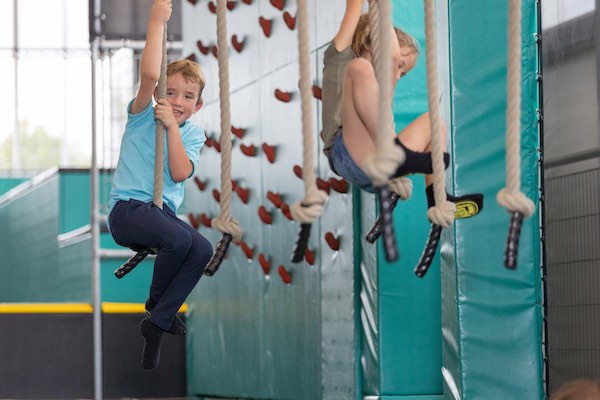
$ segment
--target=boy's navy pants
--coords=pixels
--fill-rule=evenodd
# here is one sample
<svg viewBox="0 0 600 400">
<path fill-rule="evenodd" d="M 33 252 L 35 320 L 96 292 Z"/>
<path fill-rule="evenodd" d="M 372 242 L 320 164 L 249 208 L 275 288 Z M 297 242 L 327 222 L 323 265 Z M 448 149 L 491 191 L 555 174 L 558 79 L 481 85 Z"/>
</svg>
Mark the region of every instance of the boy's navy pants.
<svg viewBox="0 0 600 400">
<path fill-rule="evenodd" d="M 133 199 L 128 201 L 119 201 L 112 210 L 109 216 L 110 231 L 116 243 L 136 251 L 151 248 L 158 249 L 153 275 L 146 307 L 152 305 L 150 321 L 167 332 L 170 328 L 175 315 L 201 277 L 205 267 L 212 255 L 212 245 L 195 229 L 177 217 L 165 204 L 162 210 L 151 203 L 144 203 Z"/>
</svg>

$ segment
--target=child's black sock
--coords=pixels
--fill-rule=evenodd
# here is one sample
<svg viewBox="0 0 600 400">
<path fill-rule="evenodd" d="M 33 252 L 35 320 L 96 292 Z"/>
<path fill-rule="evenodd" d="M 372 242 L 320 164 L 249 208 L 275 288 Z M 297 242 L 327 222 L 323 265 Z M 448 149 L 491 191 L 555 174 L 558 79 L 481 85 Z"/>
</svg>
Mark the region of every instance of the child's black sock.
<svg viewBox="0 0 600 400">
<path fill-rule="evenodd" d="M 424 174 L 433 174 L 431 152 L 417 152 L 407 148 L 397 137 L 394 142 L 403 149 L 406 155 L 405 162 L 398 168 L 393 177 L 399 177 L 411 174 L 421 173 Z M 444 160 L 445 168 L 447 168 L 449 164 L 449 154 L 444 151 Z"/>
<path fill-rule="evenodd" d="M 142 359 L 143 368 L 150 370 L 155 368 L 159 365 L 160 355 L 160 350 L 162 338 L 164 331 L 149 320 L 149 318 L 144 318 L 141 322 L 139 326 L 140 331 L 145 340 Z"/>
<path fill-rule="evenodd" d="M 455 215 L 455 219 L 462 219 L 472 217 L 480 213 L 483 207 L 483 194 L 479 193 L 463 195 L 463 196 L 456 197 L 446 193 L 448 201 L 455 203 L 456 207 Z M 428 205 L 428 208 L 434 207 L 435 203 L 433 188 L 433 184 L 426 187 L 426 193 Z"/>
<path fill-rule="evenodd" d="M 183 322 L 176 313 L 171 327 L 166 333 L 173 335 L 187 335 L 187 328 L 184 322 Z M 148 298 L 145 305 L 146 314 L 150 317 L 152 311 L 156 304 L 152 299 Z"/>
</svg>

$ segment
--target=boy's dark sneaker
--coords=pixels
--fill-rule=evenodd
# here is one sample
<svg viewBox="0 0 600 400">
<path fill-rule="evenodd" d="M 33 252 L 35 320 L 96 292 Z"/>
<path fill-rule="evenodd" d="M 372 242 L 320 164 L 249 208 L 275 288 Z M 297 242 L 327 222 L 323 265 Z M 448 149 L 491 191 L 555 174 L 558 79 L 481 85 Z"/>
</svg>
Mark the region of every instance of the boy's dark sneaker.
<svg viewBox="0 0 600 400">
<path fill-rule="evenodd" d="M 166 333 L 173 335 L 187 335 L 187 328 L 184 322 L 180 319 L 178 315 L 176 314 L 170 329 Z M 145 304 L 145 311 L 148 317 L 150 317 L 152 311 L 156 304 L 149 298 L 148 298 Z"/>
<path fill-rule="evenodd" d="M 142 364 L 144 369 L 152 370 L 159 365 L 160 355 L 160 350 L 162 338 L 164 331 L 149 320 L 149 318 L 144 318 L 140 323 L 139 328 L 141 333 L 145 340 L 142 358 Z"/>
</svg>

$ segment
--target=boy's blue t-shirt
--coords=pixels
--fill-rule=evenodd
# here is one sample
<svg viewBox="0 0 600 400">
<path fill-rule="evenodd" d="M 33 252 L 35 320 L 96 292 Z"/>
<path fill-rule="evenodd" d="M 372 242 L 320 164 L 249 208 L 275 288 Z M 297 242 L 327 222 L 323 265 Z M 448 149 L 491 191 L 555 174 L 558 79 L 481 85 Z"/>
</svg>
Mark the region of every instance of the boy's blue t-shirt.
<svg viewBox="0 0 600 400">
<path fill-rule="evenodd" d="M 116 203 L 121 200 L 126 201 L 133 199 L 147 203 L 153 201 L 154 180 L 156 122 L 154 116 L 154 110 L 152 101 L 140 114 L 132 115 L 130 111 L 133 100 L 128 104 L 128 117 L 124 134 L 122 140 L 119 159 L 113 178 L 113 183 L 108 205 L 109 214 Z M 180 127 L 181 138 L 186 152 L 193 165 L 192 175 L 196 169 L 199 159 L 199 153 L 206 139 L 203 129 L 186 120 Z M 163 178 L 163 203 L 176 213 L 183 200 L 184 192 L 184 182 L 175 182 L 171 177 L 168 165 L 168 150 L 165 135 L 165 164 Z"/>
</svg>

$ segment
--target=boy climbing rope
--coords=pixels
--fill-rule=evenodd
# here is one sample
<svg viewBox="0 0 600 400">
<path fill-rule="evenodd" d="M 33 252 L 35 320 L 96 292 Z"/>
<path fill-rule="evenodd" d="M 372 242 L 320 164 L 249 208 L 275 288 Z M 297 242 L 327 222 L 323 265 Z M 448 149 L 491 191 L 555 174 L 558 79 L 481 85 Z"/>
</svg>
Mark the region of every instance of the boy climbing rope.
<svg viewBox="0 0 600 400">
<path fill-rule="evenodd" d="M 179 309 L 200 278 L 212 254 L 212 245 L 190 225 L 177 218 L 176 213 L 183 200 L 185 180 L 193 175 L 199 160 L 199 152 L 206 139 L 204 131 L 187 120 L 203 105 L 201 96 L 205 83 L 205 78 L 198 65 L 188 60 L 175 61 L 167 66 L 166 99 L 158 99 L 155 107 L 152 101 L 161 72 L 162 45 L 165 25 L 170 18 L 172 10 L 171 0 L 155 0 L 150 10 L 146 41 L 141 60 L 140 85 L 136 96 L 128 105 L 128 118 L 122 141 L 118 164 L 114 174 L 113 185 L 108 206 L 110 231 L 116 243 L 134 250 L 155 249 L 157 253 L 149 295 L 145 305 L 148 316 L 140 322 L 140 331 L 145 340 L 142 360 L 143 368 L 154 369 L 159 363 L 161 341 L 164 333 L 179 335 L 186 334 L 186 327 L 176 314 Z M 156 120 L 161 121 L 166 131 L 165 150 L 164 155 L 162 208 L 153 203 L 155 157 L 155 144 Z"/>
<path fill-rule="evenodd" d="M 345 13 L 338 32 L 325 52 L 323 75 L 323 130 L 324 152 L 328 157 L 331 169 L 336 173 L 367 192 L 375 192 L 375 188 L 363 169 L 366 159 L 376 151 L 376 144 L 379 86 L 374 71 L 371 39 L 368 15 L 361 15 L 365 0 L 347 0 Z M 431 136 L 429 114 L 425 112 L 396 135 L 395 144 L 405 151 L 405 161 L 389 178 L 396 178 L 417 173 L 424 174 L 428 207 L 434 206 L 431 149 Z M 393 71 L 389 76 L 394 87 L 398 80 L 414 68 L 419 53 L 418 44 L 410 35 L 394 27 L 392 46 Z M 478 214 L 483 206 L 483 194 L 472 194 L 456 197 L 447 194 L 447 199 L 457 205 L 456 218 L 467 218 Z M 368 236 L 369 241 L 375 241 L 381 232 L 381 223 L 379 219 Z M 398 201 L 398 195 L 392 192 L 390 200 L 393 206 Z M 444 152 L 444 161 L 447 168 L 449 161 L 449 155 Z M 445 144 L 446 131 L 442 129 L 442 137 Z"/>
</svg>

